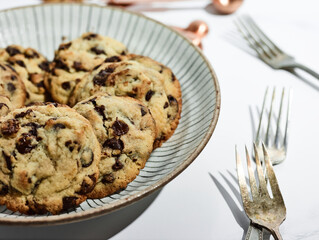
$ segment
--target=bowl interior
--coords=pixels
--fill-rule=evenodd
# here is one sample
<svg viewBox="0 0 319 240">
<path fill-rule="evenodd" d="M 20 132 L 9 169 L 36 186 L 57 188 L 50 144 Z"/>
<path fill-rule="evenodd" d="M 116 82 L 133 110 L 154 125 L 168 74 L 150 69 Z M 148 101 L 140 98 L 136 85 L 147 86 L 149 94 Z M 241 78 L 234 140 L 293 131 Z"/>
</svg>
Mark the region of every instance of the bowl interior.
<svg viewBox="0 0 319 240">
<path fill-rule="evenodd" d="M 9 223 L 32 224 L 53 223 L 73 221 L 109 212 L 139 199 L 170 181 L 190 164 L 203 148 L 209 139 L 215 127 L 219 112 L 220 99 L 218 83 L 214 72 L 199 50 L 183 37 L 173 30 L 155 21 L 140 15 L 119 9 L 81 4 L 49 4 L 0 11 L 0 48 L 12 44 L 17 44 L 26 47 L 32 47 L 38 50 L 51 61 L 54 55 L 54 51 L 63 40 L 67 41 L 79 37 L 82 33 L 90 31 L 95 32 L 112 37 L 124 43 L 130 52 L 150 57 L 170 67 L 181 83 L 183 104 L 180 124 L 172 137 L 160 148 L 153 152 L 145 167 L 138 176 L 126 189 L 119 193 L 102 199 L 88 200 L 76 208 L 57 216 L 48 215 L 44 216 L 27 216 L 7 210 L 5 206 L 0 206 L 0 222 Z"/>
</svg>

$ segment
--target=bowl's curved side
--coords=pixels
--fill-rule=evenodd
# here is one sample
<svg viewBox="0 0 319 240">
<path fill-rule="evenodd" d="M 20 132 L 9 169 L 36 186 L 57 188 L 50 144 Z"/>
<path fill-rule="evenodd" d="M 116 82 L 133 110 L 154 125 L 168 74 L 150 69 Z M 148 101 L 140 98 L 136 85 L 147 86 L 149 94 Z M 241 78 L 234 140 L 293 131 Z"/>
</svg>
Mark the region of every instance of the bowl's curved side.
<svg viewBox="0 0 319 240">
<path fill-rule="evenodd" d="M 138 177 L 136 182 L 140 181 L 140 185 L 136 184 L 137 188 L 131 187 L 130 194 L 115 196 L 115 200 L 104 203 L 101 207 L 76 212 L 72 212 L 54 216 L 48 216 L 26 217 L 20 214 L 16 215 L 5 209 L 0 210 L 0 224 L 27 225 L 38 225 L 59 224 L 83 220 L 108 213 L 133 203 L 152 193 L 172 180 L 194 161 L 207 144 L 215 129 L 219 115 L 221 103 L 220 89 L 216 74 L 208 61 L 199 48 L 195 46 L 186 38 L 174 30 L 159 22 L 138 13 L 135 13 L 122 9 L 89 4 L 45 4 L 11 9 L 0 11 L 0 45 L 7 45 L 16 39 L 19 44 L 19 35 L 27 34 L 28 27 L 27 23 L 16 33 L 11 33 L 5 37 L 6 31 L 1 27 L 20 12 L 25 19 L 30 14 L 36 15 L 35 19 L 39 20 L 40 16 L 53 15 L 56 9 L 63 11 L 74 11 L 77 18 L 87 9 L 87 16 L 90 22 L 95 21 L 102 30 L 106 31 L 100 22 L 104 14 L 108 21 L 105 25 L 121 21 L 117 25 L 125 24 L 124 30 L 117 31 L 115 26 L 112 34 L 121 36 L 125 43 L 139 54 L 147 55 L 171 67 L 181 82 L 183 97 L 183 108 L 181 122 L 172 138 L 152 155 L 152 159 Z M 58 24 L 63 30 L 60 35 L 44 32 L 41 36 L 37 28 L 44 23 L 34 22 L 36 36 L 26 36 L 27 43 L 31 43 L 43 49 L 50 45 L 52 51 L 57 46 L 59 38 L 67 31 L 61 19 Z M 157 172 L 163 176 L 159 180 L 156 175 L 148 176 L 148 170 L 156 167 L 159 161 L 164 165 L 174 166 Z M 90 30 L 88 23 L 87 27 L 83 29 L 78 24 L 78 32 Z M 147 185 L 143 178 L 149 177 L 154 183 Z M 136 41 L 144 41 L 146 46 L 141 49 Z M 47 45 L 43 43 L 42 38 L 51 38 Z M 55 22 L 51 18 L 50 22 L 54 31 Z M 184 64 L 179 64 L 179 59 L 184 59 Z M 70 30 L 70 37 L 77 34 Z M 91 11 L 96 11 L 100 14 L 96 16 Z M 130 37 L 124 36 L 127 31 Z M 173 157 L 179 160 L 172 162 Z M 139 34 L 137 38 L 132 35 Z M 16 218 L 10 217 L 13 214 Z M 169 51 L 175 49 L 173 53 Z"/>
</svg>

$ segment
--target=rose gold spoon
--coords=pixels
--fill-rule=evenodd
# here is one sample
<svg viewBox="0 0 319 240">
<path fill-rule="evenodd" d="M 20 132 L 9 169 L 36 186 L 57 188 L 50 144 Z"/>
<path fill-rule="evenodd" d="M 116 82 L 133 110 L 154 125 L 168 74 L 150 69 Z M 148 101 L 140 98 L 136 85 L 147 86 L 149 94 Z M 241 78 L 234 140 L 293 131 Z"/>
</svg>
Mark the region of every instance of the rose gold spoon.
<svg viewBox="0 0 319 240">
<path fill-rule="evenodd" d="M 201 40 L 206 36 L 209 31 L 208 25 L 203 21 L 199 20 L 195 20 L 188 25 L 188 27 L 184 28 L 173 26 L 171 27 L 178 31 L 190 40 L 191 40 L 193 44 L 201 48 L 202 50 L 202 45 Z"/>
</svg>

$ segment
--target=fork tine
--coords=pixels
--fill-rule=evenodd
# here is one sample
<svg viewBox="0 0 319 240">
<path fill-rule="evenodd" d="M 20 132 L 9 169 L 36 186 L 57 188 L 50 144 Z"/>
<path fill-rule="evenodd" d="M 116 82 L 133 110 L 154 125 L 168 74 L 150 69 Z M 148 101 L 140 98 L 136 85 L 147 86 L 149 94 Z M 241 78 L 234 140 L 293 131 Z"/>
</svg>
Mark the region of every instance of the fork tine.
<svg viewBox="0 0 319 240">
<path fill-rule="evenodd" d="M 275 144 L 276 148 L 279 148 L 279 137 L 280 123 L 282 108 L 284 96 L 285 90 L 283 87 L 282 93 L 280 105 L 277 121 L 276 131 L 275 140 Z"/>
<path fill-rule="evenodd" d="M 288 144 L 287 142 L 288 134 L 290 119 L 291 104 L 292 94 L 293 94 L 292 89 L 289 90 L 288 99 L 288 104 L 286 122 L 285 130 L 284 141 L 283 146 L 284 144 L 285 151 L 287 151 L 287 144 Z"/>
<path fill-rule="evenodd" d="M 273 198 L 276 199 L 284 201 L 280 190 L 279 187 L 276 176 L 275 175 L 272 164 L 269 157 L 268 153 L 263 143 L 262 144 L 263 151 L 264 155 L 264 158 L 267 170 L 268 177 L 271 188 L 273 194 Z"/>
<path fill-rule="evenodd" d="M 253 170 L 252 169 L 250 158 L 247 147 L 245 146 L 246 155 L 247 163 L 249 178 L 250 185 L 252 196 L 252 198 L 253 200 L 257 198 L 258 194 L 258 191 L 256 181 Z"/>
<path fill-rule="evenodd" d="M 247 204 L 250 200 L 250 199 L 246 183 L 245 175 L 242 163 L 239 155 L 237 149 L 237 145 L 235 148 L 236 156 L 236 160 L 237 172 L 239 184 L 241 195 L 243 201 L 243 205 L 245 208 Z"/>
<path fill-rule="evenodd" d="M 269 147 L 270 143 L 269 133 L 270 131 L 271 119 L 273 104 L 275 96 L 275 89 L 276 89 L 274 86 L 271 102 L 271 104 L 268 116 L 268 122 L 266 134 L 265 138 L 266 146 Z"/>
<path fill-rule="evenodd" d="M 282 54 L 283 52 L 272 40 L 268 38 L 268 36 L 264 34 L 264 33 L 252 18 L 248 15 L 245 16 L 249 19 L 250 23 L 251 21 L 251 27 L 252 25 L 255 30 L 255 32 L 258 32 L 262 39 L 264 39 L 272 46 L 268 47 L 271 49 L 275 49 L 278 53 Z"/>
<path fill-rule="evenodd" d="M 244 24 L 242 19 L 238 18 L 237 17 L 237 21 L 235 21 L 235 24 L 240 32 L 244 38 L 248 43 L 257 53 L 262 59 L 265 59 L 270 58 L 270 57 L 267 52 L 266 52 L 261 48 L 260 47 L 257 41 L 253 37 L 248 30 L 245 24 Z"/>
<path fill-rule="evenodd" d="M 268 91 L 269 87 L 266 88 L 268 89 L 266 89 L 263 101 L 262 108 L 260 115 L 259 124 L 258 123 L 258 128 L 255 140 L 256 144 L 259 145 L 260 141 L 259 137 L 261 126 L 263 116 L 265 105 L 266 100 L 268 93 Z"/>
<path fill-rule="evenodd" d="M 257 148 L 255 142 L 254 144 L 255 159 L 256 163 L 258 176 L 259 181 L 259 185 L 260 193 L 264 195 L 268 195 L 269 196 L 267 189 L 267 186 L 264 174 L 263 175 L 263 170 L 260 161 Z"/>
<path fill-rule="evenodd" d="M 257 28 L 257 26 L 251 17 L 247 15 L 242 16 L 248 31 L 255 40 L 260 48 L 267 54 L 270 58 L 275 56 L 279 53 L 272 45 L 267 43 L 264 39 L 265 39 L 261 33 L 260 34 L 261 30 L 260 28 Z"/>
</svg>

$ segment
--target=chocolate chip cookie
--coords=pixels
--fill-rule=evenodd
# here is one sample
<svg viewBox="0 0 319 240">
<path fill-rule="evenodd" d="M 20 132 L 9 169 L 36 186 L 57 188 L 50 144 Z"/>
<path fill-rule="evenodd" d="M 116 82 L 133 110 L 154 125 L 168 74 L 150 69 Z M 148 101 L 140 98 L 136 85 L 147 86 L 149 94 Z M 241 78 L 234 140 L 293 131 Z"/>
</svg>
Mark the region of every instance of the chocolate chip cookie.
<svg viewBox="0 0 319 240">
<path fill-rule="evenodd" d="M 81 82 L 75 88 L 69 102 L 71 106 L 77 102 L 87 98 L 97 92 L 105 92 L 112 95 L 121 96 L 129 96 L 137 99 L 143 102 L 150 110 L 156 122 L 157 132 L 157 136 L 154 144 L 154 148 L 158 147 L 170 137 L 174 132 L 179 122 L 182 106 L 182 102 L 180 84 L 170 69 L 155 61 L 147 57 L 140 56 L 131 54 L 126 56 L 117 56 L 106 59 L 103 64 L 97 67 L 91 72 L 83 77 Z"/>
<path fill-rule="evenodd" d="M 111 96 L 104 93 L 100 93 L 76 104 L 73 108 L 77 111 L 91 122 L 95 133 L 102 147 L 101 160 L 99 164 L 100 176 L 94 190 L 88 194 L 88 198 L 101 198 L 126 188 L 127 184 L 134 180 L 144 166 L 153 149 L 153 144 L 156 134 L 155 122 L 146 106 L 139 101 L 129 97 L 123 97 Z"/>
<path fill-rule="evenodd" d="M 24 106 L 26 98 L 26 93 L 25 86 L 17 72 L 8 63 L 2 62 L 0 64 L 0 95 L 1 95 L 8 98 L 9 102 L 11 102 L 12 106 L 10 107 L 15 108 L 19 108 L 23 106 Z M 2 103 L 7 104 L 7 102 L 2 102 Z M 8 100 L 2 99 L 6 101 Z M 9 108 L 8 104 L 7 107 Z"/>
<path fill-rule="evenodd" d="M 51 93 L 53 99 L 60 103 L 66 104 L 75 86 L 85 74 L 87 72 L 91 70 L 97 65 L 102 63 L 105 58 L 127 53 L 126 47 L 121 43 L 111 38 L 93 33 L 84 33 L 81 37 L 66 43 L 61 44 L 55 54 L 54 60 L 50 66 L 51 71 L 46 78 L 45 83 L 47 88 Z"/>
<path fill-rule="evenodd" d="M 0 60 L 5 61 L 11 65 L 17 72 L 21 78 L 26 88 L 26 98 L 25 105 L 29 104 L 33 102 L 44 102 L 47 98 L 47 94 L 44 85 L 44 78 L 45 74 L 49 69 L 49 64 L 45 57 L 37 51 L 31 48 L 24 48 L 20 46 L 14 45 L 10 45 L 4 49 L 0 49 Z"/>
<path fill-rule="evenodd" d="M 55 214 L 76 206 L 85 200 L 87 195 L 95 186 L 99 174 L 98 167 L 101 151 L 100 147 L 91 125 L 87 120 L 71 108 L 53 103 L 38 103 L 34 105 L 14 110 L 4 117 L 0 118 L 0 205 L 6 205 L 8 209 L 26 214 L 42 214 L 48 212 Z"/>
</svg>

